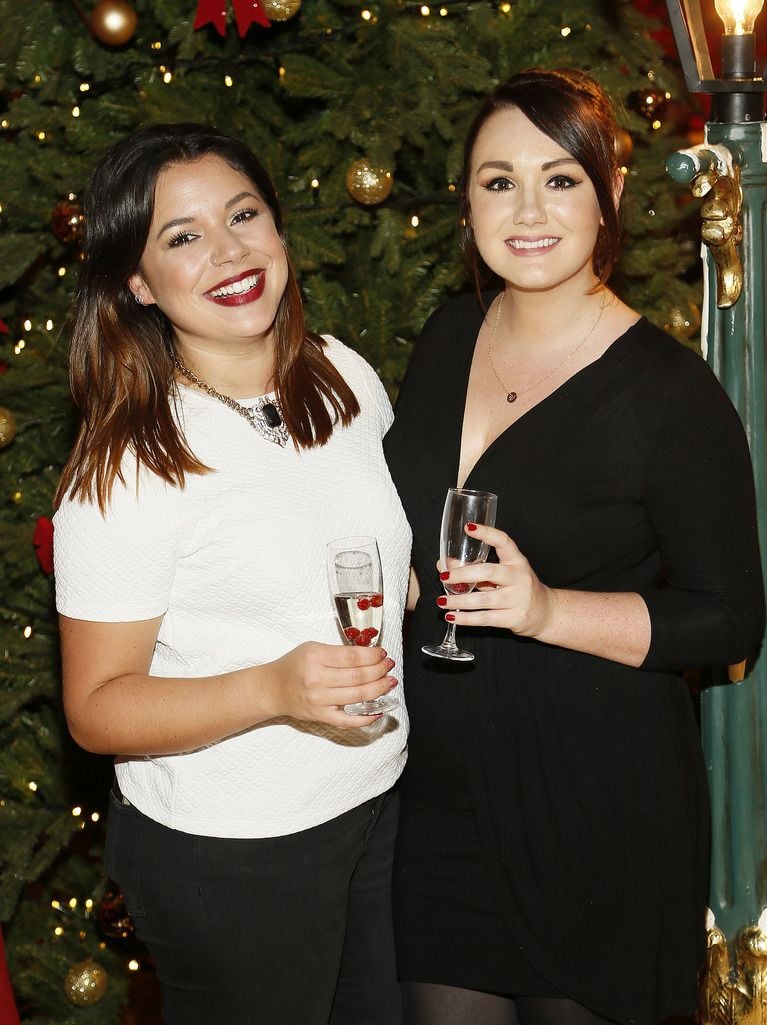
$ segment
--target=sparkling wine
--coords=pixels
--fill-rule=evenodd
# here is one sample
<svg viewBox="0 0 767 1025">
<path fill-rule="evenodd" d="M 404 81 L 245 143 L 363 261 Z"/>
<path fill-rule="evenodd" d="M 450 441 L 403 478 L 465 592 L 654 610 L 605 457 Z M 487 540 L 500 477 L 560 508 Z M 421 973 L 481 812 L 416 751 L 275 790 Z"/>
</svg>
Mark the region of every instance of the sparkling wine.
<svg viewBox="0 0 767 1025">
<path fill-rule="evenodd" d="M 383 617 L 383 594 L 379 592 L 348 592 L 334 595 L 334 599 L 337 618 L 346 642 L 359 646 L 378 645 Z"/>
</svg>

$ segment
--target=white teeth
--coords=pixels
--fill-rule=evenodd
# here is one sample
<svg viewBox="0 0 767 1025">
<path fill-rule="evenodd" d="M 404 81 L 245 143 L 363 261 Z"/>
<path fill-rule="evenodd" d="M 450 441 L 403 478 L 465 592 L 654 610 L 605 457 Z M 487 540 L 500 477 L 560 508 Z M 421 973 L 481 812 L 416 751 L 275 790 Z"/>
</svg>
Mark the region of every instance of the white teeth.
<svg viewBox="0 0 767 1025">
<path fill-rule="evenodd" d="M 255 287 L 261 275 L 260 274 L 254 274 L 210 292 L 209 294 L 214 298 L 225 297 L 237 294 L 242 294 Z"/>
<path fill-rule="evenodd" d="M 523 249 L 527 250 L 548 248 L 560 240 L 554 237 L 531 241 L 520 239 L 511 239 L 507 240 L 507 244 L 513 249 Z"/>
</svg>

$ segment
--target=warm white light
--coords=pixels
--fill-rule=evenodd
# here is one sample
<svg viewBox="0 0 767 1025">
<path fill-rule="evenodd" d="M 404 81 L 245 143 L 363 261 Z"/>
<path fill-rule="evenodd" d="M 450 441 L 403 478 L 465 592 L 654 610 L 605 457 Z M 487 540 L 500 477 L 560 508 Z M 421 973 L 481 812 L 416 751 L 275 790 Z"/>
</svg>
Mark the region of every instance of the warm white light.
<svg viewBox="0 0 767 1025">
<path fill-rule="evenodd" d="M 54 324 L 54 323 L 51 319 L 47 319 L 46 322 L 45 326 L 46 330 L 50 331 L 53 330 Z"/>
<path fill-rule="evenodd" d="M 30 331 L 32 327 L 32 323 L 30 319 L 25 319 L 23 323 L 23 327 L 25 331 Z"/>
<path fill-rule="evenodd" d="M 32 781 L 31 780 L 28 784 L 28 789 L 33 792 L 35 792 L 38 790 L 38 786 L 36 782 Z"/>
<path fill-rule="evenodd" d="M 46 138 L 46 133 L 43 131 L 39 131 L 37 134 L 37 139 L 40 141 L 44 141 Z"/>
<path fill-rule="evenodd" d="M 561 36 L 566 37 L 570 35 L 572 31 L 570 27 L 566 26 L 561 29 Z"/>
<path fill-rule="evenodd" d="M 448 16 L 448 12 L 447 8 L 443 7 L 442 6 L 439 10 L 439 12 L 440 16 L 444 17 Z"/>
<path fill-rule="evenodd" d="M 91 822 L 96 823 L 100 821 L 100 814 L 97 812 L 93 812 L 91 815 Z"/>
<path fill-rule="evenodd" d="M 85 82 L 80 84 L 79 88 L 81 92 L 87 92 L 91 89 L 89 83 L 85 83 Z"/>
<path fill-rule="evenodd" d="M 70 908 L 70 909 L 75 910 L 77 906 L 78 902 L 76 898 L 75 899 L 74 897 L 69 900 L 68 904 Z"/>
<path fill-rule="evenodd" d="M 723 23 L 726 35 L 737 35 L 753 33 L 755 20 L 763 8 L 764 0 L 715 0 L 715 8 Z"/>
<path fill-rule="evenodd" d="M 163 75 L 163 81 L 165 84 L 169 84 L 172 80 L 172 74 L 170 71 L 166 71 Z"/>
<path fill-rule="evenodd" d="M 32 627 L 28 625 L 23 629 L 23 635 L 25 639 L 29 639 L 32 635 Z M 31 789 L 31 783 L 30 786 Z"/>
<path fill-rule="evenodd" d="M 427 5 L 423 5 L 420 9 L 420 13 L 425 17 L 429 16 L 430 14 L 430 9 Z"/>
<path fill-rule="evenodd" d="M 72 117 L 77 118 L 80 116 L 80 110 L 79 106 L 75 105 L 72 109 L 71 113 Z"/>
<path fill-rule="evenodd" d="M 65 276 L 67 271 L 66 272 L 66 267 L 63 267 L 63 266 L 58 268 L 58 276 L 61 277 Z"/>
<path fill-rule="evenodd" d="M 64 931 L 64 930 L 61 926 L 57 926 L 54 930 L 54 935 L 59 936 L 63 935 Z"/>
<path fill-rule="evenodd" d="M 75 818 L 76 817 L 80 816 L 82 813 L 82 809 L 80 806 L 76 806 L 72 808 L 72 814 Z"/>
<path fill-rule="evenodd" d="M 413 215 L 410 220 L 411 226 L 414 228 L 418 227 L 419 223 L 420 223 L 418 215 Z"/>
<path fill-rule="evenodd" d="M 371 11 L 367 9 L 363 9 L 361 12 L 361 17 L 363 20 L 370 21 L 372 17 Z"/>
<path fill-rule="evenodd" d="M 133 959 L 128 962 L 128 969 L 133 972 L 138 971 L 140 967 L 139 962 Z"/>
<path fill-rule="evenodd" d="M 224 80 L 225 85 L 228 87 L 232 87 L 233 85 L 233 80 L 231 76 L 229 75 L 225 75 Z"/>
<path fill-rule="evenodd" d="M 310 183 L 311 187 L 314 189 L 318 189 L 320 184 L 318 179 L 317 178 L 313 178 Z"/>
</svg>

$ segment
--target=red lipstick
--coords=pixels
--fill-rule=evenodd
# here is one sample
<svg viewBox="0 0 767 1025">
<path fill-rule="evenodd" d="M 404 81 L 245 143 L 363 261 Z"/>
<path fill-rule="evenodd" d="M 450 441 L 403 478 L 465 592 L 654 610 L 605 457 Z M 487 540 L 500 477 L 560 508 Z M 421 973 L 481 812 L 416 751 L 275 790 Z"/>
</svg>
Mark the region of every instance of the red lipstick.
<svg viewBox="0 0 767 1025">
<path fill-rule="evenodd" d="M 264 292 L 266 273 L 263 268 L 250 269 L 240 274 L 221 281 L 205 293 L 204 297 L 210 301 L 226 307 L 235 307 L 249 304 L 258 300 Z"/>
</svg>

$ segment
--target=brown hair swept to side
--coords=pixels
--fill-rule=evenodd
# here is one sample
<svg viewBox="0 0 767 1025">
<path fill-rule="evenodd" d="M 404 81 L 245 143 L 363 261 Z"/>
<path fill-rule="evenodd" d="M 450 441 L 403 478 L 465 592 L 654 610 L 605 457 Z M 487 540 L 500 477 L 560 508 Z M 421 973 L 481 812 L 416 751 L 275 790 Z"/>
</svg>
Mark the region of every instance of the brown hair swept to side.
<svg viewBox="0 0 767 1025">
<path fill-rule="evenodd" d="M 107 151 L 95 170 L 86 193 L 84 258 L 74 309 L 70 361 L 70 384 L 82 420 L 54 500 L 58 503 L 64 494 L 95 500 L 105 509 L 115 478 L 124 480 L 121 468 L 126 451 L 134 452 L 137 462 L 171 484 L 183 487 L 186 473 L 206 473 L 209 469 L 190 450 L 173 414 L 173 329 L 157 306 L 138 306 L 127 283 L 139 267 L 151 224 L 157 179 L 164 168 L 215 154 L 248 178 L 270 210 L 278 232 L 283 236 L 282 217 L 276 193 L 265 169 L 245 144 L 217 129 L 199 124 L 162 124 L 139 129 Z M 324 353 L 324 340 L 306 329 L 300 291 L 289 260 L 288 280 L 275 317 L 275 388 L 287 427 L 296 447 L 309 448 L 326 443 L 338 421 L 347 426 L 360 411 L 356 396 Z"/>
<path fill-rule="evenodd" d="M 619 256 L 621 226 L 620 209 L 615 200 L 615 181 L 620 172 L 616 145 L 617 125 L 612 104 L 601 86 L 588 74 L 577 70 L 532 68 L 516 74 L 500 85 L 487 97 L 470 126 L 464 148 L 463 178 L 459 200 L 459 214 L 461 229 L 461 243 L 479 289 L 485 282 L 489 273 L 476 247 L 471 224 L 471 212 L 468 194 L 472 157 L 477 138 L 486 121 L 497 112 L 516 107 L 541 131 L 559 145 L 580 163 L 595 189 L 602 219 L 593 256 L 594 272 L 603 285 L 608 279 Z"/>
</svg>

